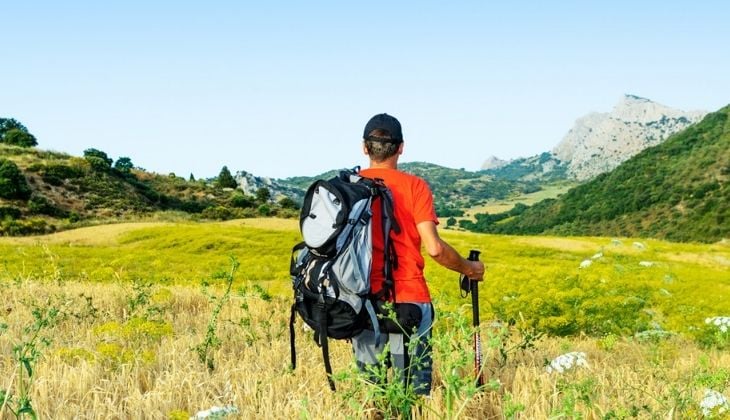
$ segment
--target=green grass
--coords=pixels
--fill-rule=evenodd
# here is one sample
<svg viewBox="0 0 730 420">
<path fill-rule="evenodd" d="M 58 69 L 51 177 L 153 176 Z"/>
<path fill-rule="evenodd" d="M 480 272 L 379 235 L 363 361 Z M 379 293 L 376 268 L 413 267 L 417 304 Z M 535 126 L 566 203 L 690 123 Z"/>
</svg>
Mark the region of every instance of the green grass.
<svg viewBox="0 0 730 420">
<path fill-rule="evenodd" d="M 491 200 L 489 203 L 467 209 L 464 218 L 473 220 L 476 213 L 483 213 L 495 214 L 508 211 L 514 207 L 517 203 L 532 205 L 547 198 L 556 198 L 566 192 L 576 184 L 568 182 L 562 183 L 545 185 L 541 190 L 533 193 L 524 194 L 506 199 L 500 200 Z"/>
<path fill-rule="evenodd" d="M 614 331 L 596 323 L 608 310 L 615 311 L 615 321 L 627 325 L 616 331 L 629 332 L 643 327 L 635 323 L 635 309 L 666 329 L 686 333 L 701 327 L 705 317 L 730 315 L 730 245 L 681 244 L 655 240 L 596 238 L 518 237 L 445 231 L 441 235 L 465 256 L 472 249 L 479 249 L 487 266 L 486 277 L 480 288 L 484 319 L 499 316 L 515 319 L 526 317 L 525 326 L 560 333 L 560 326 L 567 323 L 594 335 Z M 142 223 L 99 226 L 34 238 L 0 238 L 0 277 L 22 279 L 58 277 L 66 279 L 99 282 L 131 281 L 139 279 L 166 284 L 197 284 L 228 264 L 231 255 L 241 262 L 236 283 L 255 282 L 274 294 L 288 296 L 290 289 L 288 269 L 291 247 L 300 240 L 295 220 L 246 219 L 220 223 Z M 458 275 L 443 268 L 427 258 L 426 273 L 432 293 L 442 308 L 457 308 L 471 301 L 458 299 Z M 580 263 L 600 252 L 604 254 L 589 267 L 580 270 Z M 644 301 L 640 306 L 631 306 L 637 298 Z M 642 267 L 639 262 L 652 262 L 652 267 Z"/>
</svg>

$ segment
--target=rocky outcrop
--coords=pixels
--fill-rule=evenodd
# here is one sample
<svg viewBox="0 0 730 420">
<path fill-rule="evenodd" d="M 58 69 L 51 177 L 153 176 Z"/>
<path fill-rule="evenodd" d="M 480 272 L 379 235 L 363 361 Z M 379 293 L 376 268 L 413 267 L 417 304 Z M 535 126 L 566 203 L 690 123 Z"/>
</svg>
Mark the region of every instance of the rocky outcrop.
<svg viewBox="0 0 730 420">
<path fill-rule="evenodd" d="M 234 177 L 238 184 L 238 188 L 242 190 L 246 195 L 256 195 L 257 190 L 261 188 L 267 188 L 270 193 L 272 202 L 277 201 L 284 197 L 288 197 L 298 202 L 302 201 L 304 193 L 301 189 L 292 186 L 286 185 L 276 180 L 266 177 L 258 177 L 245 171 L 238 171 Z"/>
<path fill-rule="evenodd" d="M 687 112 L 671 108 L 634 95 L 627 95 L 608 113 L 592 113 L 578 119 L 574 126 L 551 152 L 554 157 L 568 165 L 567 172 L 568 177 L 579 180 L 586 180 L 613 169 L 623 162 L 647 148 L 659 144 L 671 135 L 684 129 L 700 120 L 707 113 L 703 111 Z"/>
</svg>

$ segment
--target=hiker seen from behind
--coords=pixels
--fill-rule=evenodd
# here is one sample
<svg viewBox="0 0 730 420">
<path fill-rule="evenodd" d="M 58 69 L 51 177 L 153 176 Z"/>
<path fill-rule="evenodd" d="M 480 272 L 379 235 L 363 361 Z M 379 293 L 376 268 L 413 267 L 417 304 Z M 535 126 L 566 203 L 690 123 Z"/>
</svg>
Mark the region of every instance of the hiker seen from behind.
<svg viewBox="0 0 730 420">
<path fill-rule="evenodd" d="M 361 171 L 360 175 L 372 179 L 382 180 L 392 194 L 393 214 L 399 228 L 398 232 L 389 229 L 387 245 L 382 227 L 383 220 L 383 207 L 373 203 L 372 238 L 371 296 L 375 297 L 376 312 L 384 313 L 387 301 L 393 305 L 397 318 L 397 326 L 381 326 L 379 333 L 367 328 L 351 339 L 358 367 L 364 372 L 373 372 L 379 356 L 389 342 L 392 366 L 407 386 L 412 385 L 417 394 L 430 395 L 432 382 L 432 350 L 429 343 L 435 314 L 424 272 L 425 261 L 421 251 L 422 247 L 433 260 L 446 268 L 478 281 L 483 278 L 485 269 L 482 262 L 467 260 L 439 236 L 437 226 L 439 222 L 435 211 L 433 194 L 426 181 L 419 177 L 398 170 L 398 161 L 404 150 L 404 142 L 401 125 L 396 118 L 387 114 L 377 114 L 368 121 L 364 130 L 362 147 L 369 160 L 369 167 Z M 391 261 L 384 261 L 384 246 L 391 247 Z"/>
</svg>

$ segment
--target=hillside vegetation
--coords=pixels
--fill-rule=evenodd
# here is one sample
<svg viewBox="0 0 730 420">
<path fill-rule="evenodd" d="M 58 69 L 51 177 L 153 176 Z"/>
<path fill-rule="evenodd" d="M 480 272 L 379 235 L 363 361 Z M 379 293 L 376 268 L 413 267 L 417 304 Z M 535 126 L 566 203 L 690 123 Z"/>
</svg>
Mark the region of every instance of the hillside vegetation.
<svg viewBox="0 0 730 420">
<path fill-rule="evenodd" d="M 267 189 L 262 189 L 254 195 L 248 195 L 234 188 L 236 184 L 226 167 L 217 179 L 205 180 L 185 179 L 174 174 L 164 175 L 149 172 L 134 166 L 130 158 L 122 157 L 115 162 L 99 149 L 87 149 L 82 157 L 38 149 L 28 145 L 23 146 L 0 142 L 0 236 L 11 236 L 46 233 L 69 228 L 118 220 L 134 220 L 155 215 L 162 218 L 214 219 L 223 220 L 235 218 L 274 215 L 294 217 L 297 205 L 291 200 L 274 201 Z"/>
<path fill-rule="evenodd" d="M 427 181 L 434 194 L 436 211 L 439 217 L 462 216 L 465 209 L 486 204 L 491 201 L 508 199 L 515 196 L 531 193 L 541 190 L 540 184 L 536 182 L 507 179 L 500 179 L 484 171 L 471 171 L 449 168 L 425 162 L 406 162 L 398 164 L 398 169 L 421 177 Z M 333 170 L 314 177 L 295 177 L 279 181 L 305 190 L 315 179 L 328 179 L 336 175 L 337 171 Z"/>
<path fill-rule="evenodd" d="M 600 175 L 593 180 L 572 189 L 559 198 L 545 200 L 529 208 L 512 209 L 509 213 L 493 215 L 486 214 L 476 215 L 476 222 L 462 221 L 460 226 L 473 231 L 515 234 L 537 234 L 631 236 L 655 237 L 678 241 L 714 242 L 730 236 L 730 144 L 730 105 L 707 116 L 699 123 L 671 137 L 661 144 L 643 151 L 611 172 Z"/>
</svg>

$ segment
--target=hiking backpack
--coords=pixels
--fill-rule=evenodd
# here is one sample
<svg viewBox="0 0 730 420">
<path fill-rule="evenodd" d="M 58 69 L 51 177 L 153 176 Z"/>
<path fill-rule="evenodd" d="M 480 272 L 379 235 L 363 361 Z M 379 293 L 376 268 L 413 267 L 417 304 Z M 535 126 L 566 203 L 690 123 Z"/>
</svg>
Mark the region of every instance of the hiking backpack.
<svg viewBox="0 0 730 420">
<path fill-rule="evenodd" d="M 367 178 L 359 175 L 359 167 L 352 170 L 344 170 L 332 179 L 315 181 L 306 192 L 300 216 L 300 229 L 304 241 L 293 247 L 290 269 L 295 300 L 291 308 L 290 325 L 290 335 L 292 368 L 296 368 L 295 327 L 296 313 L 314 332 L 314 340 L 321 348 L 330 389 L 335 390 L 329 358 L 328 339 L 348 339 L 360 334 L 365 328 L 374 330 L 376 338 L 380 336 L 380 328 L 373 302 L 390 300 L 394 293 L 392 270 L 398 266 L 390 237 L 391 230 L 398 234 L 400 230 L 393 216 L 393 201 L 390 191 L 381 180 Z M 382 290 L 375 296 L 370 293 L 370 273 L 372 261 L 372 217 L 371 206 L 376 197 L 380 199 L 384 245 L 384 280 Z"/>
</svg>

